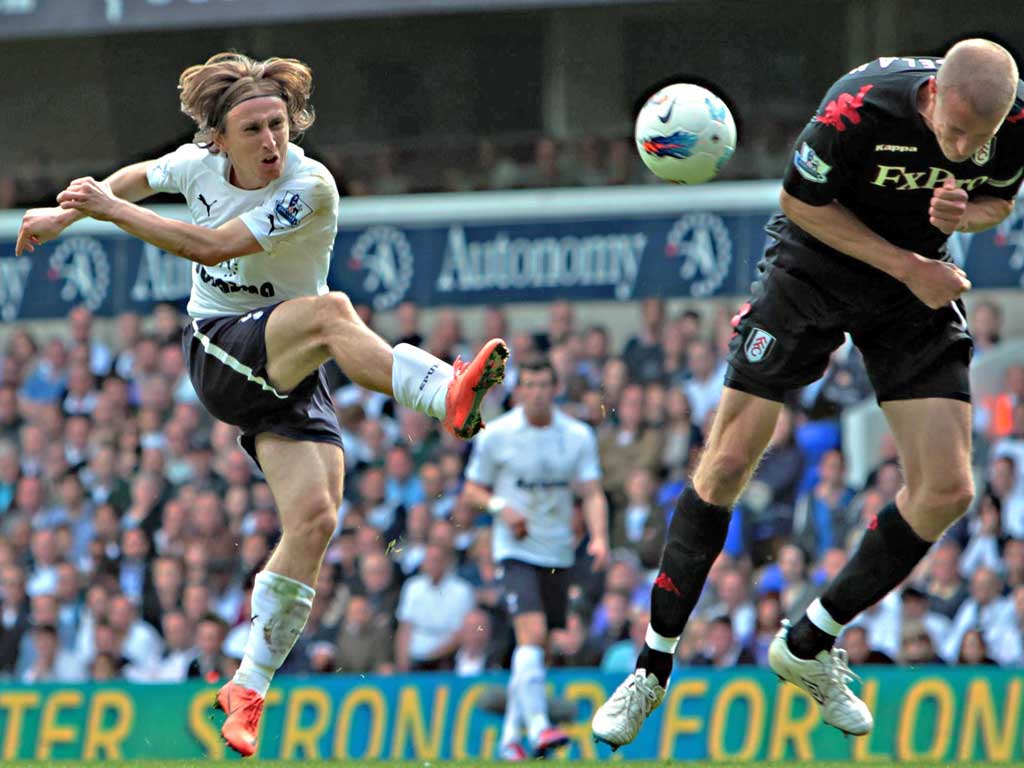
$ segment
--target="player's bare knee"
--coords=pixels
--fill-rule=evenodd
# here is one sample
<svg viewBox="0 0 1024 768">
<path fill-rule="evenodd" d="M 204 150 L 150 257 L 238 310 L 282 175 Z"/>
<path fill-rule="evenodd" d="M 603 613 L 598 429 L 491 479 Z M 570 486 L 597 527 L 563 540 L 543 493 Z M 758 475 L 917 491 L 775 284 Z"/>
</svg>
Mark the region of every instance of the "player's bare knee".
<svg viewBox="0 0 1024 768">
<path fill-rule="evenodd" d="M 338 291 L 332 291 L 318 297 L 315 314 L 316 328 L 318 335 L 324 343 L 341 332 L 345 325 L 357 317 L 353 304 L 346 293 Z"/>
<path fill-rule="evenodd" d="M 701 461 L 697 473 L 701 480 L 699 492 L 714 497 L 738 493 L 745 477 L 755 460 L 744 451 L 719 447 L 706 454 Z M 718 503 L 718 499 L 706 499 L 712 503 Z"/>
<path fill-rule="evenodd" d="M 336 528 L 337 520 L 337 508 L 332 506 L 326 495 L 322 499 L 312 500 L 305 505 L 301 521 L 296 527 L 295 535 L 314 548 L 318 546 L 325 546 L 330 540 Z"/>
</svg>

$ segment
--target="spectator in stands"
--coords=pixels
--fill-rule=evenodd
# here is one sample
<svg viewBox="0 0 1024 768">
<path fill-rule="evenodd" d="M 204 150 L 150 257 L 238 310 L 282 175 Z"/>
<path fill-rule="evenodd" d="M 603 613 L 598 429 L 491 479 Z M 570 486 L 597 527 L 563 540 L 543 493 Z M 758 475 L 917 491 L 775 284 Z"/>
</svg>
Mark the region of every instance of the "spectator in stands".
<svg viewBox="0 0 1024 768">
<path fill-rule="evenodd" d="M 707 611 L 710 616 L 727 616 L 730 620 L 730 630 L 733 634 L 737 643 L 744 645 L 753 637 L 757 617 L 754 603 L 750 601 L 746 577 L 739 570 L 730 567 L 723 570 L 716 580 L 716 590 L 719 601 Z"/>
<path fill-rule="evenodd" d="M 663 429 L 665 442 L 662 454 L 661 469 L 671 480 L 683 480 L 696 452 L 703 445 L 703 438 L 700 429 L 693 423 L 691 410 L 689 402 L 681 387 L 671 386 L 667 391 L 665 397 L 665 424 Z M 675 492 L 672 496 L 673 500 L 679 493 Z"/>
<path fill-rule="evenodd" d="M 971 313 L 970 329 L 974 344 L 974 360 L 998 344 L 1002 338 L 1003 318 L 1002 308 L 994 301 L 981 300 L 974 304 Z"/>
<path fill-rule="evenodd" d="M 1016 405 L 1024 401 L 1024 365 L 1010 365 L 1005 371 L 1002 391 L 980 397 L 975 405 L 974 418 L 975 433 L 982 433 L 989 440 L 995 440 L 1009 435 L 1013 428 L 1013 410 Z"/>
<path fill-rule="evenodd" d="M 0 566 L 0 675 L 10 675 L 14 671 L 23 637 L 28 629 L 30 620 L 28 599 L 25 574 L 22 568 L 14 564 Z"/>
<path fill-rule="evenodd" d="M 846 651 L 850 665 L 877 664 L 894 664 L 893 659 L 882 651 L 872 648 L 868 642 L 868 634 L 866 628 L 861 624 L 848 625 L 844 630 L 837 641 L 837 646 Z"/>
<path fill-rule="evenodd" d="M 475 608 L 466 614 L 460 633 L 460 642 L 454 658 L 454 670 L 456 675 L 464 677 L 476 676 L 496 666 L 492 658 L 492 644 L 491 621 L 489 613 L 481 608 Z"/>
<path fill-rule="evenodd" d="M 1020 402 L 1013 408 L 1013 424 L 1010 434 L 997 441 L 993 447 L 993 457 L 997 458 L 1004 457 L 1011 457 L 1016 468 L 1017 478 L 1017 486 L 1024 485 L 1024 402 Z"/>
<path fill-rule="evenodd" d="M 998 502 L 1000 513 L 1000 526 L 1002 531 L 1013 538 L 1024 539 L 1024 483 L 1017 474 L 1015 459 L 1010 454 L 994 458 L 989 467 L 988 495 Z"/>
<path fill-rule="evenodd" d="M 1000 575 L 988 568 L 980 567 L 970 575 L 970 597 L 963 602 L 953 619 L 952 627 L 940 650 L 940 654 L 948 661 L 954 661 L 962 651 L 962 644 L 967 633 L 974 627 L 982 627 L 984 644 L 986 648 L 994 643 L 1013 623 L 1013 605 L 1010 600 L 1001 596 L 1003 583 Z"/>
<path fill-rule="evenodd" d="M 984 665 L 997 665 L 996 661 L 990 657 L 983 631 L 978 629 L 969 629 L 964 634 L 958 645 L 958 651 L 956 655 L 956 663 L 963 666 Z"/>
<path fill-rule="evenodd" d="M 737 639 L 733 629 L 733 623 L 728 615 L 722 615 L 713 619 L 708 623 L 702 649 L 692 663 L 696 666 L 709 666 L 721 669 L 727 669 L 740 665 L 753 664 L 757 662 L 750 653 Z"/>
<path fill-rule="evenodd" d="M 665 311 L 663 299 L 650 297 L 643 300 L 641 305 L 642 313 L 642 323 L 640 333 L 629 339 L 622 356 L 634 382 L 645 383 L 662 380 L 664 372 L 664 351 L 662 345 L 665 321 Z"/>
<path fill-rule="evenodd" d="M 589 641 L 586 619 L 577 611 L 570 611 L 567 615 L 566 626 L 562 629 L 553 629 L 550 634 L 550 656 L 548 666 L 553 667 L 585 667 L 598 665 L 602 657 L 602 651 Z"/>
<path fill-rule="evenodd" d="M 636 553 L 643 567 L 649 569 L 657 568 L 667 526 L 664 513 L 654 505 L 654 483 L 651 471 L 643 466 L 632 470 L 627 477 L 625 484 L 625 506 L 611 509 L 612 520 L 611 543 L 613 549 L 628 548 Z"/>
<path fill-rule="evenodd" d="M 716 409 L 721 397 L 725 372 L 725 361 L 716 359 L 711 343 L 704 340 L 696 340 L 689 345 L 687 352 L 687 364 L 690 376 L 683 386 L 691 407 L 693 422 L 703 429 L 710 413 Z"/>
<path fill-rule="evenodd" d="M 898 662 L 902 665 L 910 666 L 931 665 L 941 665 L 945 663 L 937 654 L 935 640 L 923 624 L 911 622 L 903 625 L 901 630 L 900 651 Z"/>
<path fill-rule="evenodd" d="M 4 439 L 0 444 L 0 516 L 7 512 L 13 504 L 17 483 L 20 473 L 16 443 Z"/>
<path fill-rule="evenodd" d="M 81 681 L 84 677 L 82 662 L 69 651 L 59 647 L 56 627 L 44 624 L 34 626 L 30 632 L 34 660 L 21 676 L 21 682 L 34 684 L 49 682 L 72 683 Z"/>
<path fill-rule="evenodd" d="M 395 640 L 395 655 L 397 667 L 400 671 L 431 669 L 451 669 L 454 662 L 454 655 L 459 646 L 459 635 L 466 615 L 474 606 L 472 587 L 452 572 L 452 552 L 433 542 L 427 548 L 420 574 L 412 578 L 403 585 L 397 613 L 399 624 Z"/>
<path fill-rule="evenodd" d="M 192 630 L 184 613 L 177 609 L 170 609 L 163 613 L 161 623 L 164 646 L 163 652 L 153 666 L 153 680 L 163 682 L 181 682 L 190 675 L 190 666 L 196 657 L 196 652 L 192 642 Z"/>
<path fill-rule="evenodd" d="M 759 567 L 768 561 L 778 549 L 793 528 L 794 506 L 804 467 L 804 456 L 795 443 L 793 427 L 794 415 L 791 409 L 783 408 L 777 421 L 765 455 L 760 463 L 740 500 L 748 552 L 755 567 Z"/>
<path fill-rule="evenodd" d="M 952 623 L 948 617 L 931 609 L 928 594 L 912 585 L 907 585 L 901 593 L 901 625 L 899 631 L 892 633 L 902 638 L 906 635 L 905 630 L 907 626 L 917 626 L 923 629 L 929 636 L 933 651 L 941 646 L 950 632 Z"/>
<path fill-rule="evenodd" d="M 1001 565 L 1007 590 L 1012 592 L 1019 586 L 1024 585 L 1024 539 L 1014 538 L 1009 538 L 1004 541 L 1002 549 L 1002 561 Z"/>
<path fill-rule="evenodd" d="M 612 507 L 623 508 L 626 499 L 625 488 L 626 478 L 633 469 L 646 469 L 653 473 L 658 470 L 665 436 L 658 427 L 650 427 L 643 422 L 644 404 L 644 391 L 639 385 L 631 384 L 623 388 L 615 415 L 615 423 L 607 425 L 599 435 L 599 449 L 601 465 L 605 472 L 604 485 Z"/>
<path fill-rule="evenodd" d="M 407 510 L 414 505 L 422 503 L 425 499 L 423 488 L 419 478 L 415 471 L 415 466 L 409 449 L 404 445 L 391 446 L 387 453 L 385 467 L 387 477 L 386 486 L 386 500 L 394 505 L 403 507 Z"/>
<path fill-rule="evenodd" d="M 216 614 L 210 613 L 202 617 L 196 630 L 196 655 L 189 665 L 187 671 L 187 679 L 199 678 L 208 683 L 214 683 L 225 677 L 231 676 L 227 673 L 227 661 L 222 651 L 222 647 L 227 634 L 228 627 L 225 621 Z"/>
<path fill-rule="evenodd" d="M 927 591 L 931 609 L 937 613 L 953 619 L 968 596 L 968 591 L 959 573 L 960 546 L 954 541 L 947 539 L 932 551 L 928 571 Z"/>
<path fill-rule="evenodd" d="M 967 518 L 966 525 L 970 537 L 960 559 L 960 572 L 966 574 L 970 574 L 980 567 L 985 567 L 1000 572 L 1003 568 L 1001 554 L 1004 538 L 1001 528 L 1001 505 L 1000 500 L 988 493 L 983 493 L 977 498 L 974 513 Z"/>
<path fill-rule="evenodd" d="M 70 310 L 68 317 L 68 326 L 71 338 L 71 347 L 82 346 L 87 350 L 87 360 L 88 369 L 96 376 L 105 376 L 110 372 L 113 358 L 111 353 L 107 346 L 93 337 L 93 314 L 85 305 L 78 305 Z"/>
<path fill-rule="evenodd" d="M 115 595 L 110 600 L 107 613 L 109 624 L 117 639 L 121 654 L 131 663 L 138 667 L 149 665 L 161 656 L 163 643 L 157 630 L 152 626 L 138 617 L 136 607 L 126 595 Z"/>
<path fill-rule="evenodd" d="M 386 671 L 391 668 L 393 644 L 389 627 L 375 618 L 370 601 L 364 595 L 354 594 L 349 598 L 345 610 L 344 619 L 337 633 L 335 643 L 337 648 L 336 663 L 336 671 L 346 673 L 361 673 Z"/>
<path fill-rule="evenodd" d="M 56 403 L 65 391 L 67 352 L 62 340 L 52 339 L 45 345 L 43 357 L 37 360 L 25 379 L 19 394 L 32 404 Z"/>
<path fill-rule="evenodd" d="M 609 674 L 627 674 L 633 670 L 637 654 L 641 651 L 644 643 L 646 630 L 650 619 L 649 611 L 641 607 L 635 606 L 631 609 L 629 637 L 612 644 L 604 652 L 600 665 L 602 673 Z"/>
<path fill-rule="evenodd" d="M 856 493 L 845 484 L 845 463 L 841 451 L 835 449 L 824 452 L 818 465 L 818 481 L 810 492 L 804 494 L 797 500 L 793 517 L 793 539 L 815 560 L 831 547 L 844 545 L 849 534 L 859 522 L 850 506 Z"/>
<path fill-rule="evenodd" d="M 766 667 L 768 663 L 768 647 L 780 628 L 783 615 L 779 593 L 774 591 L 768 591 L 758 596 L 755 609 L 756 618 L 753 632 L 746 645 L 746 650 L 758 666 Z"/>
</svg>

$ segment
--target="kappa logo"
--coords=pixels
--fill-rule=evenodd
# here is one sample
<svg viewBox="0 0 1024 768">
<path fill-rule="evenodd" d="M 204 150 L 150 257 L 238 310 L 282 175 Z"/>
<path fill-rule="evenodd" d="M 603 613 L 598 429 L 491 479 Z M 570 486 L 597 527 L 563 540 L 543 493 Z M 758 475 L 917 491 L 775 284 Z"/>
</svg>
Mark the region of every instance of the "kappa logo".
<svg viewBox="0 0 1024 768">
<path fill-rule="evenodd" d="M 761 363 L 770 353 L 776 344 L 776 339 L 773 335 L 762 329 L 754 327 L 748 337 L 744 349 L 747 360 L 751 363 Z"/>
<path fill-rule="evenodd" d="M 257 320 L 261 319 L 264 314 L 264 311 L 260 310 L 261 311 L 251 312 L 243 316 L 239 321 L 240 323 L 244 323 L 250 320 Z"/>
<path fill-rule="evenodd" d="M 396 227 L 383 225 L 370 227 L 353 243 L 348 266 L 354 270 L 366 270 L 366 275 L 363 281 L 363 289 L 373 295 L 372 303 L 375 310 L 388 310 L 404 299 L 411 285 L 414 272 L 414 257 L 408 238 Z"/>
<path fill-rule="evenodd" d="M 905 145 L 883 144 L 877 144 L 875 148 L 875 152 L 917 152 L 919 151 L 917 146 Z"/>
<path fill-rule="evenodd" d="M 843 132 L 850 126 L 859 124 L 862 118 L 859 112 L 864 103 L 864 97 L 873 87 L 872 83 L 861 87 L 857 94 L 843 93 L 836 98 L 828 102 L 822 114 L 814 117 L 812 122 L 818 122 L 833 127 L 839 132 Z"/>
</svg>

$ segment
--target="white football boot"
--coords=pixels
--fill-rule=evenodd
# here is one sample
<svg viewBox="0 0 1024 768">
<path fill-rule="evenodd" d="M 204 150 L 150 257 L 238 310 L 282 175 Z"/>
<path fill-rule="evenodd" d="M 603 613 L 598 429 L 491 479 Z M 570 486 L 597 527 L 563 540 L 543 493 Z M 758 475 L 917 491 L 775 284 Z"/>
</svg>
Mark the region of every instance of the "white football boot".
<svg viewBox="0 0 1024 768">
<path fill-rule="evenodd" d="M 612 747 L 613 751 L 633 741 L 646 718 L 662 701 L 666 692 L 654 674 L 647 674 L 644 669 L 637 669 L 622 682 L 608 700 L 598 709 L 593 718 L 592 729 L 595 739 Z"/>
<path fill-rule="evenodd" d="M 821 707 L 823 721 L 850 735 L 865 735 L 873 728 L 873 718 L 866 704 L 853 693 L 847 684 L 852 680 L 859 678 L 850 670 L 846 651 L 840 648 L 820 652 L 813 660 L 800 659 L 789 650 L 786 639 L 791 625 L 788 621 L 783 621 L 783 625 L 770 644 L 768 654 L 769 666 L 780 679 L 793 683 L 813 697 Z"/>
</svg>

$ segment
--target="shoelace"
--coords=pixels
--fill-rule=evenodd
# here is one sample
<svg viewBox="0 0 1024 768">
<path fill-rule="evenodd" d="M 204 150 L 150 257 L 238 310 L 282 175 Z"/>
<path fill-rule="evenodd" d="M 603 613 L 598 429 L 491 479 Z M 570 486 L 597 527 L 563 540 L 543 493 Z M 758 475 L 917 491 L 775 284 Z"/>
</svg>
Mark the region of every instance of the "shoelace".
<svg viewBox="0 0 1024 768">
<path fill-rule="evenodd" d="M 829 679 L 832 685 L 840 687 L 846 694 L 853 695 L 846 688 L 847 684 L 854 680 L 861 681 L 860 677 L 850 669 L 848 662 L 848 654 L 845 649 L 833 648 L 830 654 L 831 662 L 828 673 Z"/>
<path fill-rule="evenodd" d="M 245 723 L 254 731 L 259 722 L 263 707 L 263 700 L 257 698 L 246 702 L 242 706 L 237 708 L 232 714 L 238 713 L 243 718 Z"/>
<path fill-rule="evenodd" d="M 632 681 L 632 685 L 628 685 L 624 691 L 625 705 L 627 706 L 632 703 L 634 698 L 630 692 L 638 691 L 642 697 L 652 704 L 657 701 L 657 692 L 647 684 L 646 679 L 641 678 L 637 674 Z M 642 700 L 637 703 L 644 704 Z M 647 709 L 651 708 L 648 705 Z"/>
<path fill-rule="evenodd" d="M 454 373 L 454 377 L 458 377 L 468 365 L 462 359 L 459 355 L 455 360 L 452 365 Z"/>
</svg>

